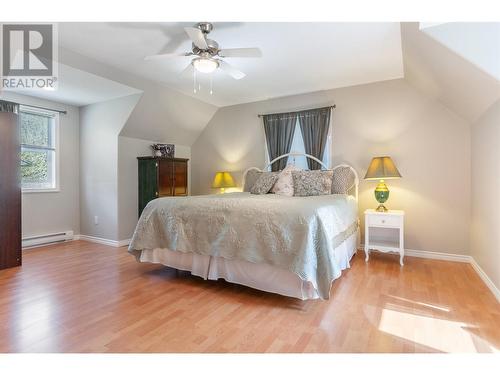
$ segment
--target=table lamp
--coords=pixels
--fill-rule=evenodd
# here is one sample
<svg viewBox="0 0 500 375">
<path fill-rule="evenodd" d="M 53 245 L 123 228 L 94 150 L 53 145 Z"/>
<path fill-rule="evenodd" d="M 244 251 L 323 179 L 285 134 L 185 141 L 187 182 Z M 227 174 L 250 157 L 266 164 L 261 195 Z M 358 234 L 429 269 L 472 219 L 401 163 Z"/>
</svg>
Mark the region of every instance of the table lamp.
<svg viewBox="0 0 500 375">
<path fill-rule="evenodd" d="M 236 187 L 236 185 L 230 172 L 225 171 L 221 171 L 216 173 L 212 184 L 212 188 L 221 188 L 220 193 L 224 193 L 226 188 L 235 187 Z"/>
<path fill-rule="evenodd" d="M 375 197 L 379 204 L 376 211 L 381 212 L 386 212 L 387 208 L 383 204 L 388 200 L 389 194 L 389 190 L 383 180 L 390 179 L 394 179 L 402 177 L 391 158 L 388 156 L 384 156 L 380 157 L 373 157 L 364 178 L 366 180 L 379 180 L 379 183 L 374 191 Z"/>
</svg>

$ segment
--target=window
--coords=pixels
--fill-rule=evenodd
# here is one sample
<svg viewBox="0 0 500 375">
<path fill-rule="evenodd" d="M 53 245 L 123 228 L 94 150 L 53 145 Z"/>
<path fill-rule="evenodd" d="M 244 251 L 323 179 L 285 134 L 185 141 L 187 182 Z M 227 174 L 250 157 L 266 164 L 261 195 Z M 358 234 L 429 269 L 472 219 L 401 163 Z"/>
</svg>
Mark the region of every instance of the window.
<svg viewBox="0 0 500 375">
<path fill-rule="evenodd" d="M 21 144 L 21 179 L 23 192 L 44 191 L 54 191 L 58 189 L 58 114 L 22 106 L 20 110 Z"/>
<path fill-rule="evenodd" d="M 297 120 L 296 124 L 290 152 L 293 153 L 305 153 L 304 143 L 300 127 L 299 121 Z M 303 156 L 290 156 L 287 163 L 292 163 L 298 167 L 304 170 L 308 170 L 307 157 Z M 331 148 L 331 135 L 329 135 L 326 145 L 322 161 L 328 168 L 331 168 L 330 150 Z M 268 152 L 266 146 L 266 160 L 269 160 Z"/>
</svg>

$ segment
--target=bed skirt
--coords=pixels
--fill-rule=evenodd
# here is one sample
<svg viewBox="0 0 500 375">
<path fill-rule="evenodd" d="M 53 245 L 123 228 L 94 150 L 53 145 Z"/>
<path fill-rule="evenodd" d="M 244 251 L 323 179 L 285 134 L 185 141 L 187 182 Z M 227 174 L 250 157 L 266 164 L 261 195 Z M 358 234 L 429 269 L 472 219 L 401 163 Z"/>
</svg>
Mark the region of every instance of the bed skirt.
<svg viewBox="0 0 500 375">
<path fill-rule="evenodd" d="M 211 280 L 223 279 L 229 282 L 247 286 L 255 289 L 301 299 L 303 300 L 320 298 L 311 282 L 303 280 L 293 272 L 262 263 L 259 264 L 241 260 L 229 260 L 219 257 L 174 251 L 167 249 L 156 248 L 152 250 L 142 250 L 139 258 L 140 262 L 144 262 L 160 264 L 177 269 L 187 271 L 196 276 Z M 350 260 L 357 250 L 358 240 L 358 230 L 339 245 L 334 251 L 334 256 L 330 258 L 343 270 L 350 268 Z"/>
</svg>

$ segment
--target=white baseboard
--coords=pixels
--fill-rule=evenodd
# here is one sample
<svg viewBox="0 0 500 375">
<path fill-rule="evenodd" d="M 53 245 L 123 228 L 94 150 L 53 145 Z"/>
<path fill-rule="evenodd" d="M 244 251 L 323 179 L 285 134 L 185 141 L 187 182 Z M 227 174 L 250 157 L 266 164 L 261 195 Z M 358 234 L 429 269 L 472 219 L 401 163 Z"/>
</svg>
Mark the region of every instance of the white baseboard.
<svg viewBox="0 0 500 375">
<path fill-rule="evenodd" d="M 462 262 L 471 264 L 471 265 L 482 280 L 500 303 L 500 290 L 493 282 L 479 265 L 472 256 L 466 255 L 445 253 L 426 251 L 419 250 L 405 249 L 405 256 L 416 257 L 430 259 L 450 261 L 458 262 Z M 362 244 L 359 249 L 360 251 L 364 251 L 364 245 Z"/>
<path fill-rule="evenodd" d="M 471 263 L 472 257 L 468 255 L 453 254 L 447 253 L 436 252 L 426 251 L 419 250 L 405 249 L 405 256 L 417 257 L 421 258 L 441 260 L 451 261 L 458 262 Z"/>
<path fill-rule="evenodd" d="M 476 272 L 491 291 L 495 296 L 498 302 L 500 302 L 500 289 L 496 287 L 496 286 L 493 282 L 479 265 L 475 260 L 475 259 L 471 257 L 471 261 L 470 263 Z"/>
<path fill-rule="evenodd" d="M 82 240 L 90 242 L 102 244 L 115 247 L 119 247 L 128 246 L 131 240 L 132 239 L 121 240 L 119 241 L 106 239 L 104 238 L 97 237 L 85 235 L 79 235 L 74 237 L 75 240 Z"/>
</svg>

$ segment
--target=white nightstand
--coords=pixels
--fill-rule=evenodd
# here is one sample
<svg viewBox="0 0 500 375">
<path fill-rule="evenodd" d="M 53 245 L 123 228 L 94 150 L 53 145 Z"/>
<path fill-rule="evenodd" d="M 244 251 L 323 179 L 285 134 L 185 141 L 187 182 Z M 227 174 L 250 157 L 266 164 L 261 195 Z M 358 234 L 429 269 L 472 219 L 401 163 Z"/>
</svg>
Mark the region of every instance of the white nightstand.
<svg viewBox="0 0 500 375">
<path fill-rule="evenodd" d="M 400 263 L 403 267 L 404 249 L 404 211 L 398 210 L 390 210 L 386 212 L 378 212 L 372 209 L 365 210 L 365 261 L 369 261 L 369 250 L 375 250 L 383 252 L 395 252 L 400 254 Z"/>
</svg>

